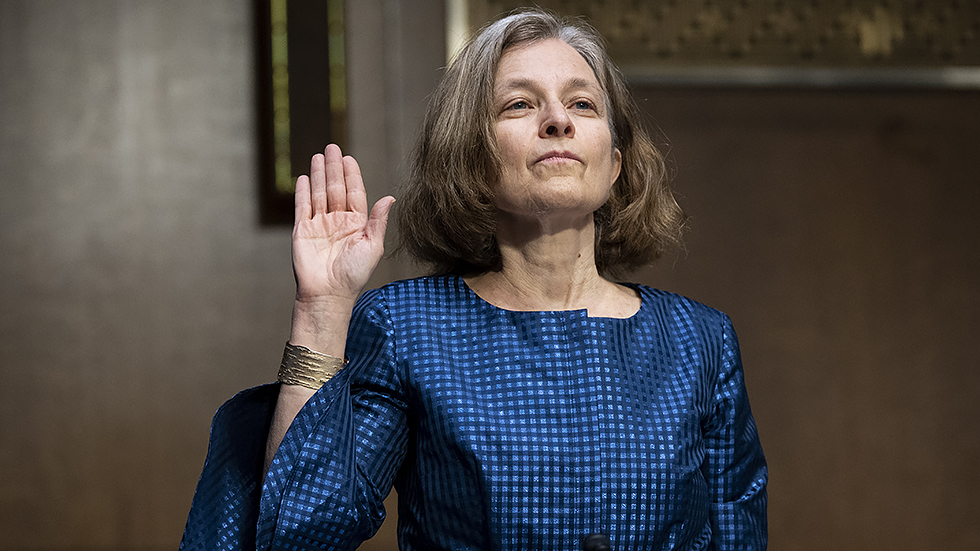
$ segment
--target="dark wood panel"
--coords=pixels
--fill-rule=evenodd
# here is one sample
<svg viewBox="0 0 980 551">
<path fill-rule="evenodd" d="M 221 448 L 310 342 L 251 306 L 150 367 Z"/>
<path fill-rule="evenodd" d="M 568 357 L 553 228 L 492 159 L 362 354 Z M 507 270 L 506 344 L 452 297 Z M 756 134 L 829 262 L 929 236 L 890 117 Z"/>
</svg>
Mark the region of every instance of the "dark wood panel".
<svg viewBox="0 0 980 551">
<path fill-rule="evenodd" d="M 644 282 L 693 296 L 730 313 L 739 331 L 750 393 L 771 468 L 770 509 L 772 548 L 800 550 L 978 548 L 980 541 L 974 498 L 980 491 L 980 432 L 975 429 L 980 413 L 980 363 L 970 348 L 980 331 L 980 174 L 975 157 L 980 138 L 980 93 L 643 88 L 635 91 L 652 122 L 662 130 L 676 167 L 676 185 L 692 218 L 687 251 L 637 275 Z"/>
</svg>

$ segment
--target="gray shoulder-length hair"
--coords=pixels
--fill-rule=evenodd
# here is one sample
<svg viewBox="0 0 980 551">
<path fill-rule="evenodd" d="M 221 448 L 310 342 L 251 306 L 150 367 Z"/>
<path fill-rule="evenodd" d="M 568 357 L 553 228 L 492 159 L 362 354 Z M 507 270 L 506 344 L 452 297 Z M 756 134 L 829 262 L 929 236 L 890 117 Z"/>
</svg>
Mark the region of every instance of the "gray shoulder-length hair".
<svg viewBox="0 0 980 551">
<path fill-rule="evenodd" d="M 415 150 L 411 172 L 395 207 L 400 236 L 400 248 L 433 268 L 434 273 L 469 275 L 500 269 L 501 258 L 496 239 L 496 220 L 493 188 L 501 173 L 501 162 L 495 138 L 494 81 L 501 58 L 512 47 L 549 39 L 563 40 L 582 55 L 594 72 L 605 94 L 613 144 L 622 154 L 622 170 L 606 203 L 595 212 L 595 259 L 600 274 L 620 275 L 658 259 L 670 246 L 679 245 L 685 217 L 668 184 L 663 157 L 641 125 L 638 109 L 620 73 L 606 53 L 601 36 L 585 22 L 563 18 L 546 11 L 534 9 L 514 12 L 484 27 L 470 40 L 448 66 L 446 72 L 430 99 Z"/>
</svg>

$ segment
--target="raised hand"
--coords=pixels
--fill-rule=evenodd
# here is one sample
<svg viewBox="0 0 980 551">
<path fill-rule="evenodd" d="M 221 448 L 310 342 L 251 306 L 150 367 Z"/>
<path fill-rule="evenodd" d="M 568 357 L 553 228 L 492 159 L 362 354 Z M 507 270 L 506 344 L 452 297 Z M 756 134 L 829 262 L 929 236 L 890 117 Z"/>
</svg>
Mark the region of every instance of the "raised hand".
<svg viewBox="0 0 980 551">
<path fill-rule="evenodd" d="M 381 198 L 368 213 L 366 194 L 357 162 L 350 156 L 344 157 L 339 147 L 331 143 L 322 155 L 318 154 L 312 158 L 310 177 L 302 176 L 297 179 L 295 198 L 295 219 L 292 237 L 292 259 L 297 288 L 291 342 L 330 354 L 342 353 L 351 307 L 381 258 L 388 214 L 394 199 L 390 197 Z"/>
</svg>

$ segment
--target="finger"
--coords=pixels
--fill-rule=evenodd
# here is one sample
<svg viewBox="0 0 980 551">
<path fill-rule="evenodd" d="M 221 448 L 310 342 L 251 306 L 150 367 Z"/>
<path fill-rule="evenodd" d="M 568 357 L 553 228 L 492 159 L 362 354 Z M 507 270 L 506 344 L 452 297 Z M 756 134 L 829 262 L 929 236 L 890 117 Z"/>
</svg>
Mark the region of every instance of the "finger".
<svg viewBox="0 0 980 551">
<path fill-rule="evenodd" d="M 346 181 L 346 200 L 347 208 L 354 212 L 363 213 L 367 213 L 367 197 L 358 163 L 352 156 L 346 156 L 343 158 L 344 168 L 344 174 Z"/>
<path fill-rule="evenodd" d="M 297 179 L 294 197 L 294 225 L 304 220 L 308 220 L 312 218 L 312 209 L 310 189 L 310 180 L 308 176 L 303 175 Z"/>
<path fill-rule="evenodd" d="M 390 210 L 395 201 L 394 197 L 388 196 L 376 202 L 371 211 L 365 230 L 367 238 L 372 241 L 383 241 L 386 230 Z"/>
<path fill-rule="evenodd" d="M 325 155 L 326 187 L 326 199 L 329 212 L 342 211 L 347 210 L 346 189 L 347 186 L 344 175 L 344 166 L 343 157 L 340 149 L 336 144 L 331 144 L 326 147 L 324 154 Z"/>
<path fill-rule="evenodd" d="M 321 154 L 315 154 L 311 160 L 310 177 L 311 217 L 318 213 L 323 213 L 327 212 L 326 180 L 325 175 L 324 156 Z"/>
</svg>

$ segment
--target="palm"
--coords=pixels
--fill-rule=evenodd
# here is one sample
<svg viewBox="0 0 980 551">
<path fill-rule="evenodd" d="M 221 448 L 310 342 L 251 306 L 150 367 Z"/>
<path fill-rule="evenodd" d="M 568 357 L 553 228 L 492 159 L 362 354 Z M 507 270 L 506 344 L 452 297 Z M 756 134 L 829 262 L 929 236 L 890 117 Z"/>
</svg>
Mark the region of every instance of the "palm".
<svg viewBox="0 0 980 551">
<path fill-rule="evenodd" d="M 297 180 L 295 221 L 292 241 L 293 263 L 297 284 L 297 299 L 303 301 L 356 297 L 369 278 L 381 257 L 388 210 L 393 200 L 387 197 L 379 201 L 369 214 L 367 210 L 367 200 L 357 163 L 351 157 L 343 158 L 338 146 L 327 146 L 324 156 L 313 156 L 310 177 L 302 176 Z"/>
</svg>

